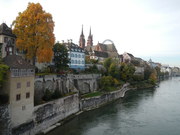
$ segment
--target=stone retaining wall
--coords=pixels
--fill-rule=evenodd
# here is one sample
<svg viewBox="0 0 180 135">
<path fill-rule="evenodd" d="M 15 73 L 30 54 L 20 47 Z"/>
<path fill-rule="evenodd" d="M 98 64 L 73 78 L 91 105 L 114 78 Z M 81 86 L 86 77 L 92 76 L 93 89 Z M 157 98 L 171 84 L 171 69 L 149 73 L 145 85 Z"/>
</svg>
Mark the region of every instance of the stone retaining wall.
<svg viewBox="0 0 180 135">
<path fill-rule="evenodd" d="M 81 100 L 81 106 L 82 110 L 89 110 L 97 108 L 107 103 L 117 99 L 121 97 L 124 97 L 125 92 L 129 90 L 130 89 L 126 87 L 130 84 L 125 84 L 121 89 L 116 91 L 101 95 L 102 96 L 98 96 L 89 98 L 85 98 Z"/>
<path fill-rule="evenodd" d="M 25 135 L 34 135 L 41 132 L 61 120 L 62 120 L 71 115 L 78 112 L 79 110 L 79 98 L 78 94 L 74 94 L 66 97 L 55 100 L 42 105 L 37 106 L 34 108 L 33 121 L 25 123 L 22 125 L 13 129 L 13 135 L 20 135 L 18 134 Z"/>
<path fill-rule="evenodd" d="M 0 105 L 0 135 L 11 135 L 11 124 L 9 112 L 9 106 L 7 105 Z"/>
</svg>

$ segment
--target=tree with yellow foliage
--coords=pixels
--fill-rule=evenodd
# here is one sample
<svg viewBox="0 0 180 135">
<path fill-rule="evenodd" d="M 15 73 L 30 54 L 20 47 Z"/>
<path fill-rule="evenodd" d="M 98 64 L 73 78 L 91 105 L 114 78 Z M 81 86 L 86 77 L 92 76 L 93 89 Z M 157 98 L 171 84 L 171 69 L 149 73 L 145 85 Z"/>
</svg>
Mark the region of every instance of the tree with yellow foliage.
<svg viewBox="0 0 180 135">
<path fill-rule="evenodd" d="M 50 62 L 52 58 L 53 54 L 53 53 L 52 49 L 55 41 L 55 38 L 53 33 L 54 29 L 54 22 L 50 13 L 46 13 L 43 9 L 40 3 L 34 4 L 36 3 L 29 3 L 27 9 L 18 15 L 12 25 L 13 27 L 13 32 L 17 37 L 16 43 L 16 47 L 21 51 L 26 52 L 26 58 L 33 61 L 33 63 L 36 57 L 37 61 L 41 63 L 44 62 Z"/>
<path fill-rule="evenodd" d="M 155 85 L 157 81 L 157 73 L 155 69 L 154 69 L 150 75 L 149 80 L 151 84 Z"/>
</svg>

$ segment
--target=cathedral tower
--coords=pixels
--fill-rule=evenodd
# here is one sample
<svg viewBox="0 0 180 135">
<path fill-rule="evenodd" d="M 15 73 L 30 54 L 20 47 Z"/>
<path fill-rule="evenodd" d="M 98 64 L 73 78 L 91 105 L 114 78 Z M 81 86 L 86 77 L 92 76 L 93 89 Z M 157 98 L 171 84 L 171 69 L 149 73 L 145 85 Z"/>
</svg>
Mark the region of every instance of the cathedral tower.
<svg viewBox="0 0 180 135">
<path fill-rule="evenodd" d="M 90 30 L 87 42 L 87 46 L 93 46 L 93 35 L 91 35 L 91 28 L 90 26 Z"/>
<path fill-rule="evenodd" d="M 79 41 L 79 46 L 84 49 L 85 47 L 85 38 L 83 32 L 83 27 L 82 25 L 82 30 Z"/>
</svg>

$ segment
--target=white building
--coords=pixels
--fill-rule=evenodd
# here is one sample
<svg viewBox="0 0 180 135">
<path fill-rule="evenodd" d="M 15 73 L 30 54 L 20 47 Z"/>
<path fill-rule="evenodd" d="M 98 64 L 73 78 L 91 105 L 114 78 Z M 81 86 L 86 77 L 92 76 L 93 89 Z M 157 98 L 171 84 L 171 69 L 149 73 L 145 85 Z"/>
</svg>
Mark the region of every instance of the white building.
<svg viewBox="0 0 180 135">
<path fill-rule="evenodd" d="M 130 61 L 134 59 L 134 56 L 132 54 L 125 52 L 122 54 L 122 62 L 128 63 L 132 62 Z"/>
<path fill-rule="evenodd" d="M 68 56 L 70 60 L 70 63 L 68 64 L 70 68 L 78 70 L 84 70 L 85 68 L 85 53 L 84 49 L 83 49 L 77 45 L 71 42 L 67 42 L 69 43 L 62 43 L 67 47 L 68 51 Z"/>
</svg>

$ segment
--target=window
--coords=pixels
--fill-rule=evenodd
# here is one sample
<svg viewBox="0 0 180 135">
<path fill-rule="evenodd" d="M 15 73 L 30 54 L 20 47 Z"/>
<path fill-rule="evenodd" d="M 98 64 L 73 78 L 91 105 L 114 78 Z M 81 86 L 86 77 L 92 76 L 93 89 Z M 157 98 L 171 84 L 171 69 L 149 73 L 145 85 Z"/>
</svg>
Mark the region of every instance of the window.
<svg viewBox="0 0 180 135">
<path fill-rule="evenodd" d="M 27 82 L 27 87 L 30 87 L 30 81 Z"/>
<path fill-rule="evenodd" d="M 17 89 L 21 88 L 21 83 L 17 83 Z"/>
<path fill-rule="evenodd" d="M 77 58 L 77 54 L 75 54 L 75 58 Z"/>
<path fill-rule="evenodd" d="M 4 43 L 7 43 L 8 39 L 8 37 L 4 37 Z"/>
<path fill-rule="evenodd" d="M 22 110 L 25 110 L 26 108 L 26 106 L 22 106 Z"/>
<path fill-rule="evenodd" d="M 74 54 L 71 54 L 71 57 L 74 57 Z"/>
<path fill-rule="evenodd" d="M 75 60 L 75 64 L 77 64 L 77 60 Z"/>
<path fill-rule="evenodd" d="M 17 94 L 16 97 L 16 101 L 19 101 L 21 99 L 21 95 L 19 94 Z"/>
<path fill-rule="evenodd" d="M 74 60 L 71 60 L 71 64 L 74 64 Z"/>
<path fill-rule="evenodd" d="M 14 38 L 11 38 L 12 44 L 16 43 L 15 42 Z"/>
<path fill-rule="evenodd" d="M 27 92 L 26 94 L 26 98 L 30 98 L 30 92 Z"/>
<path fill-rule="evenodd" d="M 21 76 L 26 76 L 26 69 L 21 69 Z"/>
<path fill-rule="evenodd" d="M 78 56 L 80 59 L 80 54 Z"/>
<path fill-rule="evenodd" d="M 82 61 L 82 64 L 84 64 L 84 61 Z"/>
<path fill-rule="evenodd" d="M 80 64 L 80 60 L 79 59 L 78 64 Z"/>
</svg>

